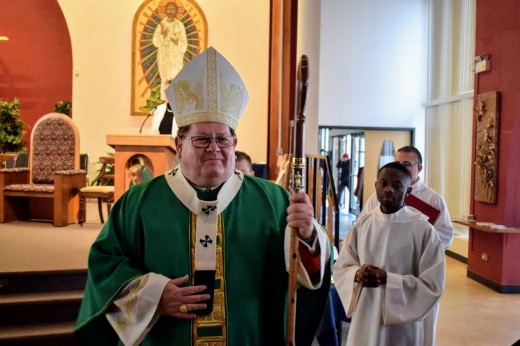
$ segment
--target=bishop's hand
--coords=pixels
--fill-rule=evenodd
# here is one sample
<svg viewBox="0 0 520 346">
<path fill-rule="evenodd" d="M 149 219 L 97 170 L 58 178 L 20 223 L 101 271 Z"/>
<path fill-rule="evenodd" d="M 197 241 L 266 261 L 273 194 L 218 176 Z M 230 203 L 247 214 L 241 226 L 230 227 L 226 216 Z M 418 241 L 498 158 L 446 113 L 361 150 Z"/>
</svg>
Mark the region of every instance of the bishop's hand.
<svg viewBox="0 0 520 346">
<path fill-rule="evenodd" d="M 315 233 L 313 221 L 314 213 L 313 207 L 306 193 L 302 192 L 291 194 L 289 199 L 290 205 L 287 210 L 287 222 L 289 227 L 298 229 L 299 236 L 302 240 L 307 241 L 311 240 L 314 237 Z"/>
<path fill-rule="evenodd" d="M 157 310 L 160 314 L 167 315 L 183 319 L 193 319 L 198 316 L 192 311 L 203 310 L 208 306 L 203 302 L 211 298 L 209 294 L 198 294 L 206 289 L 206 286 L 202 285 L 194 286 L 183 286 L 189 279 L 189 275 L 186 275 L 169 281 L 166 285 L 161 296 Z"/>
</svg>

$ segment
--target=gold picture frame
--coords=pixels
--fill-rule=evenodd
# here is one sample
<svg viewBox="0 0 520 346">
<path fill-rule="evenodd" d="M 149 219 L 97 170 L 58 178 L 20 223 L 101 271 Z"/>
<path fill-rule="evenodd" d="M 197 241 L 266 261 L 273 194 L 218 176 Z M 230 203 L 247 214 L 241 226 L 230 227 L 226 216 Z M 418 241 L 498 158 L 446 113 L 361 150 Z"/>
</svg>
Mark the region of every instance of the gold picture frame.
<svg viewBox="0 0 520 346">
<path fill-rule="evenodd" d="M 164 71 L 165 67 L 161 68 L 158 56 L 159 47 L 157 43 L 159 34 L 165 37 L 168 33 L 173 31 L 164 24 L 168 17 L 175 18 L 177 23 L 182 23 L 182 40 L 176 37 L 170 41 L 183 48 L 178 50 L 182 60 L 180 68 L 207 48 L 208 36 L 208 30 L 206 18 L 202 10 L 194 0 L 146 0 L 137 10 L 133 20 L 132 41 L 132 61 L 131 100 L 131 115 L 146 115 L 159 104 L 164 103 L 164 83 L 161 77 L 161 71 Z M 177 10 L 176 15 L 171 15 L 171 8 L 176 6 Z M 168 57 L 169 52 L 165 51 L 162 55 Z"/>
</svg>

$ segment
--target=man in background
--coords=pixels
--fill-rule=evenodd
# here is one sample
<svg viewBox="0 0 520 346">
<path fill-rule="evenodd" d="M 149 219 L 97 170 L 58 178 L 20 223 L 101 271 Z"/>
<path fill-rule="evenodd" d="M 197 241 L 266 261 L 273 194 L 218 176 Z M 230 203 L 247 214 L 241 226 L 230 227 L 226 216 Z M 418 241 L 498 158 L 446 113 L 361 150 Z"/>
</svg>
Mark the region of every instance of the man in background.
<svg viewBox="0 0 520 346">
<path fill-rule="evenodd" d="M 422 161 L 422 156 L 418 149 L 412 146 L 404 146 L 398 150 L 395 156 L 395 160 L 406 166 L 412 177 L 411 194 L 440 211 L 437 219 L 433 224 L 442 242 L 444 250 L 448 249 L 452 242 L 453 238 L 453 226 L 447 206 L 442 196 L 432 189 L 428 187 L 418 175 L 423 169 Z M 364 207 L 358 218 L 359 219 L 377 207 L 379 204 L 376 193 L 373 193 L 366 202 Z"/>
<path fill-rule="evenodd" d="M 253 169 L 251 157 L 246 153 L 241 151 L 235 151 L 236 158 L 235 161 L 235 168 L 243 172 L 244 174 L 254 176 L 255 174 L 254 170 Z"/>
<path fill-rule="evenodd" d="M 348 153 L 344 153 L 341 158 L 338 162 L 336 166 L 338 169 L 339 178 L 338 189 L 338 199 L 340 202 L 340 207 L 344 207 L 345 203 L 345 199 L 347 199 L 349 195 L 343 196 L 344 188 L 350 189 L 350 161 Z"/>
</svg>

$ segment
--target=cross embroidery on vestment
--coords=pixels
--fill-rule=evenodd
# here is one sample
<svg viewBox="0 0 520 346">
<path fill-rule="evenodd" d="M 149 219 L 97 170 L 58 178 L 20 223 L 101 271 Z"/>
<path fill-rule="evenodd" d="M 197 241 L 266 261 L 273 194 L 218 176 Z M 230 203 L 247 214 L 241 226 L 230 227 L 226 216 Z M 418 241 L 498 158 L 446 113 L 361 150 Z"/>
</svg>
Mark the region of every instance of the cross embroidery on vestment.
<svg viewBox="0 0 520 346">
<path fill-rule="evenodd" d="M 212 244 L 212 239 L 207 235 L 205 235 L 205 239 L 201 239 L 199 240 L 201 244 L 205 247 L 208 247 L 208 244 Z"/>
<path fill-rule="evenodd" d="M 204 207 L 202 208 L 202 212 L 204 212 L 207 216 L 208 214 L 209 216 L 210 212 L 216 211 L 215 210 L 217 206 L 218 205 L 210 205 L 206 207 Z"/>
</svg>

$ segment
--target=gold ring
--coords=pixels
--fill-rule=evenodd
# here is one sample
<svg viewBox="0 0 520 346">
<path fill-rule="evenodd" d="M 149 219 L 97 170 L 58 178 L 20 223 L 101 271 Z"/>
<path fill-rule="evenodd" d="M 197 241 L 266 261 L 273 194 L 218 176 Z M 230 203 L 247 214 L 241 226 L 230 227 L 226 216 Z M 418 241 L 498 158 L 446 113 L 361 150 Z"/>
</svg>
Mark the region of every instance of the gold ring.
<svg viewBox="0 0 520 346">
<path fill-rule="evenodd" d="M 188 312 L 188 308 L 186 304 L 182 304 L 179 308 L 179 311 L 182 313 L 186 313 Z"/>
</svg>

